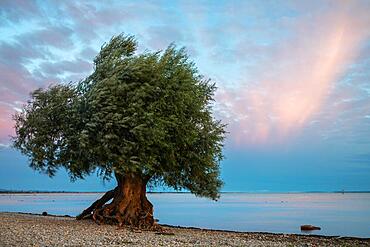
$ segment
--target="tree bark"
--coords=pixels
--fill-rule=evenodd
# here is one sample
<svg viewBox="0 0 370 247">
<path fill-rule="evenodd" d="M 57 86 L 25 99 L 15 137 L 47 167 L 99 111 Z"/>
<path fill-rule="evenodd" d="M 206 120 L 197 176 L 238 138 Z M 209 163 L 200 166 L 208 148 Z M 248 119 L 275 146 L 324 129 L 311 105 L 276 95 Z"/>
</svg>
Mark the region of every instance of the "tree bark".
<svg viewBox="0 0 370 247">
<path fill-rule="evenodd" d="M 143 179 L 140 175 L 133 173 L 122 175 L 116 174 L 117 184 L 116 189 L 108 192 L 100 199 L 92 204 L 89 208 L 84 211 L 81 215 L 91 214 L 91 208 L 93 208 L 92 218 L 99 224 L 105 223 L 112 224 L 117 224 L 120 226 L 127 225 L 140 228 L 149 229 L 154 229 L 156 225 L 153 216 L 153 206 L 146 197 L 146 185 L 147 181 Z M 111 203 L 105 204 L 109 200 L 105 200 L 109 197 L 113 199 Z M 105 202 L 101 204 L 104 200 Z"/>
</svg>

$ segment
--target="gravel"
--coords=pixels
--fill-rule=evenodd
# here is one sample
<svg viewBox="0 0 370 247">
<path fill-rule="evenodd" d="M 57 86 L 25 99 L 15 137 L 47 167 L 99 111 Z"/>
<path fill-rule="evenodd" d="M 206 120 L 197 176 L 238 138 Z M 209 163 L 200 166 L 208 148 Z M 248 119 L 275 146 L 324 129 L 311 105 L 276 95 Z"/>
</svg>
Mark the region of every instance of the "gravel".
<svg viewBox="0 0 370 247">
<path fill-rule="evenodd" d="M 143 231 L 127 228 L 120 228 L 110 225 L 99 225 L 89 220 L 79 221 L 72 217 L 45 216 L 15 213 L 0 213 L 0 247 L 15 246 L 211 246 L 215 247 L 220 246 L 293 246 L 303 247 L 324 246 L 370 246 L 370 239 L 340 238 L 287 234 L 251 233 L 232 232 L 163 226 L 164 230 L 169 234 L 158 234 L 158 232 L 147 231 Z"/>
</svg>

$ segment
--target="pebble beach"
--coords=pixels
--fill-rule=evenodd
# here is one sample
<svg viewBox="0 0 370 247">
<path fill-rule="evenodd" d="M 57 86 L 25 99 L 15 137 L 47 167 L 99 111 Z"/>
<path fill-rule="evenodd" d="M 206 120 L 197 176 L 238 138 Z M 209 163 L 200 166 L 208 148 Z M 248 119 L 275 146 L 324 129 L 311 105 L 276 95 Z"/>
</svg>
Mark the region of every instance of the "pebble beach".
<svg viewBox="0 0 370 247">
<path fill-rule="evenodd" d="M 109 225 L 98 225 L 92 221 L 86 220 L 82 221 L 78 221 L 73 217 L 47 216 L 36 215 L 17 213 L 0 213 L 0 247 L 13 246 L 216 246 L 297 246 L 301 247 L 318 246 L 370 246 L 370 239 L 346 238 L 301 235 L 287 234 L 255 233 L 234 232 L 191 228 L 187 228 L 168 226 L 163 226 L 165 234 L 159 232 L 145 231 Z"/>
</svg>

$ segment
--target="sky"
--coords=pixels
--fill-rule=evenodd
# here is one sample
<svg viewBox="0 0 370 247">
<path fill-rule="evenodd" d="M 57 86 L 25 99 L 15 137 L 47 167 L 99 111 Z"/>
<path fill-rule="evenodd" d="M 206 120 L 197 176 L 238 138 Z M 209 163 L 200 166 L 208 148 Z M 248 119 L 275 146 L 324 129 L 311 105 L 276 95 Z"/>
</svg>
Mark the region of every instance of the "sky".
<svg viewBox="0 0 370 247">
<path fill-rule="evenodd" d="M 76 82 L 88 76 L 93 70 L 92 61 L 102 45 L 114 35 L 123 33 L 135 36 L 139 44 L 138 52 L 162 50 L 173 42 L 179 47 L 184 47 L 202 74 L 215 82 L 218 88 L 215 95 L 214 116 L 227 124 L 227 134 L 224 150 L 225 159 L 221 162 L 221 176 L 225 183 L 222 191 L 273 192 L 302 191 L 370 191 L 370 1 L 335 0 L 277 1 L 105 1 L 61 1 L 1 0 L 0 5 L 0 189 L 91 191 L 103 191 L 114 186 L 114 182 L 104 182 L 93 176 L 74 183 L 70 182 L 66 172 L 62 170 L 52 179 L 28 168 L 28 159 L 10 147 L 10 136 L 14 135 L 12 115 L 21 110 L 32 90 L 60 83 Z"/>
</svg>

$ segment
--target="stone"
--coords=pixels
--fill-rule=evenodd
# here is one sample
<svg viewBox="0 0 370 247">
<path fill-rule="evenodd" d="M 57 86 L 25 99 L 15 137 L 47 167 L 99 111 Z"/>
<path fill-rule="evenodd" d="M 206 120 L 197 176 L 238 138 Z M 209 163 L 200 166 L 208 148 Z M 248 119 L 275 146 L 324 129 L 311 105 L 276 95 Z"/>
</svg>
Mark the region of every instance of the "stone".
<svg viewBox="0 0 370 247">
<path fill-rule="evenodd" d="M 321 228 L 316 226 L 310 225 L 301 225 L 301 230 L 304 231 L 320 230 L 321 230 Z"/>
</svg>

